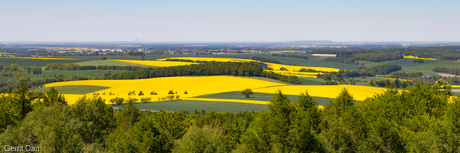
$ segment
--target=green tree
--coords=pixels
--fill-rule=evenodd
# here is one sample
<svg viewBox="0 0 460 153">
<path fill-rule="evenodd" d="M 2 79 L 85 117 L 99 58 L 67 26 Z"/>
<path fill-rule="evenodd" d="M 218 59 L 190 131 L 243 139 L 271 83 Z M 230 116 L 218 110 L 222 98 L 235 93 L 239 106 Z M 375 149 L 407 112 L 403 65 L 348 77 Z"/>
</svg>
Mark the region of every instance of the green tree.
<svg viewBox="0 0 460 153">
<path fill-rule="evenodd" d="M 58 92 L 55 88 L 51 87 L 50 90 L 46 91 L 46 94 L 42 95 L 40 103 L 47 107 L 58 104 L 67 105 L 67 103 L 63 95 L 58 93 Z"/>
<path fill-rule="evenodd" d="M 402 84 L 400 80 L 399 79 L 398 77 L 394 82 L 393 82 L 396 88 L 401 88 L 401 84 Z"/>
<path fill-rule="evenodd" d="M 157 126 L 154 121 L 149 118 L 143 118 L 132 127 L 127 129 L 119 128 L 108 136 L 106 143 L 107 147 L 110 152 L 137 152 L 141 153 L 162 152 L 170 152 L 173 147 L 173 139 L 168 133 Z"/>
<path fill-rule="evenodd" d="M 374 80 L 372 78 L 369 83 L 369 85 L 374 86 L 375 86 Z"/>
<path fill-rule="evenodd" d="M 173 90 L 171 90 L 167 93 L 170 94 L 174 94 Z"/>
<path fill-rule="evenodd" d="M 250 88 L 246 89 L 245 89 L 241 91 L 242 94 L 246 96 L 246 98 L 249 98 L 251 94 L 252 95 L 253 93 L 252 89 L 248 89 Z"/>
<path fill-rule="evenodd" d="M 14 91 L 13 92 L 15 96 L 13 100 L 15 105 L 14 107 L 20 115 L 21 119 L 25 118 L 26 114 L 31 111 L 32 111 L 31 101 L 33 100 L 31 95 L 32 94 L 27 92 L 28 90 L 28 85 L 24 83 L 20 83 L 20 88 Z"/>
<path fill-rule="evenodd" d="M 108 70 L 109 71 L 104 72 L 103 76 L 106 77 L 108 77 L 113 74 L 112 71 Z"/>
<path fill-rule="evenodd" d="M 241 143 L 237 148 L 237 152 L 305 152 L 321 152 L 320 142 L 315 138 L 313 133 L 310 130 L 312 125 L 304 124 L 303 120 L 309 118 L 304 113 L 300 113 L 297 108 L 301 109 L 300 107 L 308 107 L 308 99 L 305 95 L 299 98 L 304 99 L 299 101 L 302 105 L 293 103 L 284 95 L 279 90 L 273 97 L 268 105 L 270 111 L 261 111 L 256 114 L 253 122 L 242 136 Z"/>
<path fill-rule="evenodd" d="M 227 152 L 225 146 L 225 135 L 223 134 L 223 130 L 217 127 L 215 128 L 206 127 L 202 128 L 193 127 L 193 128 L 189 130 L 183 139 L 179 139 L 174 149 L 173 148 L 173 152 L 181 153 L 186 152 L 206 153 L 223 152 Z"/>
</svg>

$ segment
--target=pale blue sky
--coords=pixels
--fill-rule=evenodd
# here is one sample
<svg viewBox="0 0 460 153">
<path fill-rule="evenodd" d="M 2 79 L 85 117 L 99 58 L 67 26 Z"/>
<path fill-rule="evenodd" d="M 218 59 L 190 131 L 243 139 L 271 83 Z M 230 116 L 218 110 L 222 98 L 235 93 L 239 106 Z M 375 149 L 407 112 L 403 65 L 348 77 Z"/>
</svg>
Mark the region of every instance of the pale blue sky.
<svg viewBox="0 0 460 153">
<path fill-rule="evenodd" d="M 364 0 L 317 0 L 313 1 L 305 0 L 278 1 L 268 0 L 167 0 L 163 1 L 149 0 L 74 0 L 0 0 L 0 41 L 133 41 L 140 33 L 142 38 L 149 42 L 236 42 L 247 41 L 256 42 L 279 41 L 314 40 L 351 41 L 460 41 L 460 1 L 456 0 Z"/>
</svg>

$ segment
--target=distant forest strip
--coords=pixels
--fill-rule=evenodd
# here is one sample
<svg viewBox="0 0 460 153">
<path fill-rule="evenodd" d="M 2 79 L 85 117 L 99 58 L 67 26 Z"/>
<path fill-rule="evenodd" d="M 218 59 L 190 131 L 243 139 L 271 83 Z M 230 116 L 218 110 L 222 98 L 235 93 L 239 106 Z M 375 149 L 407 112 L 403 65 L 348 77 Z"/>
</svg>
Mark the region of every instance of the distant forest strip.
<svg viewBox="0 0 460 153">
<path fill-rule="evenodd" d="M 279 80 L 285 82 L 296 84 L 302 84 L 302 81 L 298 77 L 294 76 L 288 76 L 279 74 L 272 72 L 264 72 L 262 67 L 255 63 L 229 62 L 216 62 L 212 63 L 196 64 L 191 65 L 179 66 L 175 66 L 155 69 L 151 68 L 142 69 L 138 71 L 128 72 L 124 72 L 117 74 L 112 74 L 104 79 L 134 79 L 153 78 L 160 77 L 183 76 L 207 76 L 222 75 L 245 76 L 257 76 L 270 78 Z"/>
<path fill-rule="evenodd" d="M 389 73 L 401 70 L 401 66 L 397 65 L 387 64 L 389 65 L 382 65 L 371 67 L 368 68 L 363 71 L 347 71 L 341 70 L 337 72 L 332 72 L 328 73 L 318 74 L 318 78 L 322 78 L 326 80 L 327 81 L 331 81 L 332 79 L 336 79 L 341 80 L 340 78 L 359 77 L 363 77 L 361 76 L 367 77 L 365 76 L 384 75 L 389 74 Z"/>
<path fill-rule="evenodd" d="M 434 72 L 445 73 L 449 74 L 460 75 L 460 69 L 447 68 L 443 67 L 435 67 L 433 70 Z M 459 64 L 460 66 L 460 63 Z"/>
<path fill-rule="evenodd" d="M 423 76 L 423 73 L 421 72 L 396 72 L 394 73 L 393 73 L 389 76 L 392 78 L 408 79 L 418 78 Z"/>
<path fill-rule="evenodd" d="M 92 66 L 81 66 L 77 64 L 71 63 L 51 63 L 44 66 L 45 71 L 46 70 L 70 70 L 68 71 L 75 70 L 126 70 L 137 71 L 142 69 L 145 67 L 137 66 L 114 66 L 116 65 L 110 66 L 106 65 Z"/>
<path fill-rule="evenodd" d="M 272 54 L 272 56 L 287 57 L 299 58 L 303 59 L 307 59 L 308 61 L 308 57 L 306 55 L 302 55 L 290 54 Z"/>
<path fill-rule="evenodd" d="M 337 54 L 337 57 L 329 57 L 323 60 L 323 61 L 334 62 L 339 62 L 349 64 L 353 64 L 357 65 L 360 63 L 355 61 L 359 60 L 377 62 L 390 61 L 392 60 L 403 59 L 403 58 L 402 54 L 396 55 L 398 54 L 384 53 L 351 53 L 345 52 L 347 53 L 343 53 Z"/>
<path fill-rule="evenodd" d="M 439 47 L 413 47 L 403 48 L 381 49 L 364 49 L 342 50 L 332 50 L 334 49 L 326 50 L 315 50 L 310 53 L 315 54 L 337 54 L 337 56 L 344 57 L 348 55 L 349 58 L 350 56 L 359 53 L 378 53 L 398 55 L 411 55 L 424 58 L 433 58 L 443 60 L 451 60 L 455 61 L 460 60 L 460 46 L 441 46 Z"/>
</svg>

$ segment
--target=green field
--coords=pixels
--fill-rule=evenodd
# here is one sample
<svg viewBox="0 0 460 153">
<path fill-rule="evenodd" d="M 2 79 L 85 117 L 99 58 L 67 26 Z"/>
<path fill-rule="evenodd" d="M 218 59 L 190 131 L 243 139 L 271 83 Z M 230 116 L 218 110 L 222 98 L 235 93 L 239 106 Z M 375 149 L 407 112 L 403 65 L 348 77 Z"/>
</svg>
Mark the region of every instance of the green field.
<svg viewBox="0 0 460 153">
<path fill-rule="evenodd" d="M 64 70 L 58 71 L 48 70 L 44 70 L 41 75 L 27 74 L 27 72 L 23 70 L 23 74 L 29 76 L 32 81 L 44 79 L 51 76 L 52 78 L 56 74 L 57 76 L 62 74 L 63 75 L 67 77 L 77 76 L 81 76 L 83 77 L 87 76 L 96 77 L 102 78 L 104 73 L 109 70 L 85 70 L 69 71 L 62 71 Z M 126 72 L 129 70 L 110 70 L 113 73 L 117 73 Z"/>
<path fill-rule="evenodd" d="M 23 75 L 28 76 L 29 76 L 30 80 L 31 81 L 42 80 L 47 78 L 54 77 L 54 75 L 58 76 L 62 74 L 63 75 L 68 78 L 72 77 L 73 76 L 77 76 L 86 77 L 84 76 L 97 77 L 102 78 L 104 73 L 109 70 L 85 70 L 71 71 L 63 71 L 43 70 L 41 75 L 35 75 L 31 73 L 27 75 L 27 71 L 23 71 Z M 0 76 L 0 83 L 8 82 L 10 80 L 13 82 L 16 82 L 13 77 Z M 110 70 L 113 73 L 117 73 L 126 72 L 129 70 Z"/>
<path fill-rule="evenodd" d="M 1 76 L 0 74 L 0 83 L 3 83 L 11 81 L 12 82 L 16 83 L 16 82 L 13 77 Z"/>
<path fill-rule="evenodd" d="M 85 94 L 101 90 L 107 89 L 108 87 L 97 86 L 79 85 L 74 85 L 70 86 L 61 86 L 53 87 L 58 90 L 59 93 L 64 94 Z M 34 89 L 35 92 L 40 92 L 47 93 L 45 92 L 51 88 L 52 87 L 45 87 L 47 88 Z"/>
<path fill-rule="evenodd" d="M 1 58 L 0 61 L 0 65 L 10 65 L 14 63 L 20 65 L 18 66 L 29 65 L 34 65 L 42 67 L 43 66 L 50 63 L 71 63 L 82 62 L 82 60 L 50 60 L 34 59 L 30 59 L 12 58 Z M 65 57 L 68 58 L 72 58 L 70 57 Z"/>
<path fill-rule="evenodd" d="M 399 65 L 403 68 L 401 70 L 396 72 L 421 72 L 425 75 L 437 75 L 437 72 L 433 72 L 433 68 L 437 67 L 456 68 L 460 68 L 460 64 L 459 62 L 445 61 L 428 60 L 424 60 L 425 63 L 414 63 L 413 60 L 415 59 L 397 59 L 399 60 L 380 62 L 364 62 L 366 63 L 366 67 L 370 67 L 375 66 L 386 64 L 392 64 Z"/>
<path fill-rule="evenodd" d="M 91 66 L 106 65 L 129 66 L 146 66 L 144 65 L 132 63 L 122 62 L 118 61 L 102 60 L 95 60 L 93 61 L 86 61 L 77 63 L 75 63 L 80 65 L 83 66 Z"/>
<path fill-rule="evenodd" d="M 152 102 L 144 103 L 136 103 L 136 105 L 139 109 L 146 110 L 154 110 L 158 111 L 160 110 L 173 111 L 177 111 L 181 109 L 183 111 L 193 112 L 196 110 L 200 112 L 204 109 L 206 112 L 217 111 L 226 112 L 230 112 L 234 113 L 246 111 L 258 111 L 268 109 L 267 105 L 255 104 L 236 103 L 232 102 L 221 102 L 199 101 L 177 100 L 171 101 Z M 111 105 L 118 108 L 122 106 L 119 105 Z"/>
<path fill-rule="evenodd" d="M 391 61 L 386 64 L 391 64 L 400 65 L 402 67 L 407 67 L 422 66 L 433 63 L 439 62 L 440 61 L 428 60 L 424 60 L 424 63 L 413 63 L 414 59 L 399 59 L 397 60 Z"/>
<path fill-rule="evenodd" d="M 302 84 L 305 85 L 321 85 L 322 82 L 326 82 L 322 79 L 318 78 L 311 78 L 303 77 L 299 77 L 300 80 L 302 80 Z"/>
<path fill-rule="evenodd" d="M 433 61 L 433 62 L 426 64 L 418 66 L 408 67 L 403 67 L 401 71 L 406 72 L 421 72 L 425 75 L 437 75 L 437 72 L 433 72 L 433 68 L 438 67 L 455 68 L 460 68 L 460 62 L 444 61 Z"/>
<path fill-rule="evenodd" d="M 261 93 L 255 93 L 252 95 L 250 95 L 250 98 L 247 98 L 239 92 L 225 92 L 227 93 L 222 93 L 206 95 L 195 97 L 196 98 L 207 98 L 226 99 L 233 99 L 252 100 L 269 101 L 273 98 L 273 94 Z M 329 102 L 330 98 L 314 97 L 312 98 L 316 99 L 319 105 L 325 105 Z M 291 101 L 295 101 L 298 99 L 298 95 L 287 95 L 287 96 Z"/>
</svg>

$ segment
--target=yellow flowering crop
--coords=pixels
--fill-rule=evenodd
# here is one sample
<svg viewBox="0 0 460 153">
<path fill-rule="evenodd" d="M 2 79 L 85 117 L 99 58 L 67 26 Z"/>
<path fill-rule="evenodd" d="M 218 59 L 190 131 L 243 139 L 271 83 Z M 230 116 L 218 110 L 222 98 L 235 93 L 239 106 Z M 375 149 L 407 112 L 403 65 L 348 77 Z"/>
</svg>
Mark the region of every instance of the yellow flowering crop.
<svg viewBox="0 0 460 153">
<path fill-rule="evenodd" d="M 281 67 L 288 69 L 288 71 L 293 72 L 295 71 L 296 72 L 303 68 L 307 69 L 311 69 L 316 71 L 331 72 L 337 72 L 341 69 L 325 67 L 315 67 L 299 66 L 287 65 L 271 63 L 264 63 L 267 64 L 269 68 L 270 67 L 274 69 L 275 71 L 279 71 Z"/>
<path fill-rule="evenodd" d="M 67 86 L 74 85 L 87 85 L 108 87 L 110 88 L 94 92 L 99 94 L 108 104 L 110 99 L 117 97 L 128 99 L 129 97 L 138 99 L 143 98 L 152 97 L 152 101 L 156 101 L 160 98 L 169 96 L 168 92 L 172 90 L 180 96 L 180 99 L 210 94 L 213 94 L 225 92 L 238 91 L 248 88 L 253 89 L 264 87 L 284 85 L 284 84 L 270 82 L 256 79 L 240 77 L 224 76 L 200 76 L 196 77 L 168 77 L 144 79 L 128 80 L 87 80 L 75 81 L 61 82 L 46 84 L 45 87 Z M 76 100 L 84 95 L 64 94 L 69 104 L 75 103 Z M 135 91 L 136 95 L 128 96 L 128 92 Z M 151 90 L 159 94 L 157 95 L 150 95 Z M 142 96 L 137 95 L 141 90 L 145 94 Z M 189 94 L 183 94 L 186 89 Z M 114 95 L 108 95 L 111 91 Z M 91 92 L 87 96 L 93 95 Z M 105 92 L 105 96 L 101 94 Z"/>
<path fill-rule="evenodd" d="M 410 56 L 403 56 L 404 58 L 417 59 L 431 60 L 438 60 L 434 58 L 424 58 L 408 55 Z"/>
<path fill-rule="evenodd" d="M 253 90 L 253 92 L 267 93 L 272 94 L 276 93 L 279 90 L 281 90 L 283 94 L 294 95 L 299 95 L 307 90 L 310 96 L 317 97 L 332 98 L 336 98 L 339 94 L 345 88 L 352 94 L 355 99 L 359 101 L 363 101 L 367 97 L 371 97 L 377 93 L 381 93 L 385 90 L 383 88 L 371 87 L 367 86 L 351 85 L 287 85 L 283 86 L 279 86 L 266 88 L 262 88 Z"/>
<path fill-rule="evenodd" d="M 110 59 L 108 60 L 117 61 L 131 63 L 139 64 L 143 65 L 152 66 L 163 67 L 176 66 L 189 65 L 193 64 L 197 64 L 198 63 L 186 62 L 168 61 L 157 61 L 139 60 L 122 60 Z"/>
<path fill-rule="evenodd" d="M 157 61 L 166 61 L 168 59 L 181 59 L 185 60 L 200 61 L 208 61 L 225 62 L 258 62 L 260 61 L 249 59 L 231 58 L 221 58 L 203 57 L 173 57 L 169 58 L 157 59 Z"/>
</svg>

